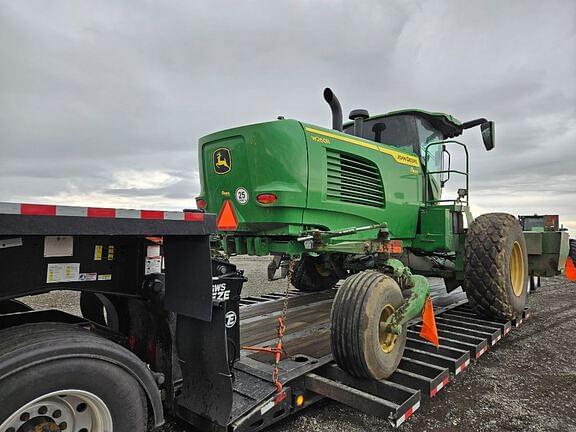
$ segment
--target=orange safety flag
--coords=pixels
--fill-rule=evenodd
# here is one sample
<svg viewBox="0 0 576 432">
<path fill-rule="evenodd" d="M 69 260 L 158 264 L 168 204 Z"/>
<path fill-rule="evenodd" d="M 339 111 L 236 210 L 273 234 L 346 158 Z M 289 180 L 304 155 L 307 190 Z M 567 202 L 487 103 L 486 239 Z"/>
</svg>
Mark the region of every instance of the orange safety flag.
<svg viewBox="0 0 576 432">
<path fill-rule="evenodd" d="M 435 319 L 433 306 L 431 297 L 429 296 L 426 301 L 422 314 L 422 327 L 420 333 L 420 337 L 434 344 L 438 349 L 439 345 L 439 341 L 437 329 Z"/>
<path fill-rule="evenodd" d="M 566 277 L 570 280 L 572 281 L 576 281 L 576 266 L 574 260 L 570 257 L 568 257 L 566 261 L 565 272 Z"/>
<path fill-rule="evenodd" d="M 223 231 L 232 231 L 237 229 L 238 225 L 238 220 L 233 208 L 232 204 L 230 200 L 225 200 L 223 204 L 219 214 L 217 218 L 217 226 L 218 230 Z"/>
</svg>

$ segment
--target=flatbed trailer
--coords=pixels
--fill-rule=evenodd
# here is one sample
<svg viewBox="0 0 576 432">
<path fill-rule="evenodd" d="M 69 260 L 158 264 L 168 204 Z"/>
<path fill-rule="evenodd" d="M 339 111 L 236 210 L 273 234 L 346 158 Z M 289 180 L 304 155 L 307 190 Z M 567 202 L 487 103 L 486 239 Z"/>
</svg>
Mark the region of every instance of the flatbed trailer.
<svg viewBox="0 0 576 432">
<path fill-rule="evenodd" d="M 244 276 L 231 264 L 211 257 L 210 236 L 215 230 L 215 216 L 199 212 L 167 212 L 0 203 L 0 401 L 0 432 L 28 431 L 38 427 L 87 432 L 145 430 L 147 419 L 119 414 L 115 404 L 145 407 L 139 415 L 151 418 L 154 426 L 162 425 L 166 413 L 180 418 L 203 431 L 258 431 L 326 397 L 371 414 L 386 418 L 395 426 L 399 426 L 418 409 L 423 398 L 432 398 L 469 365 L 497 343 L 521 322 L 497 322 L 477 317 L 467 306 L 465 294 L 458 290 L 446 295 L 442 284 L 433 284 L 432 291 L 440 340 L 439 349 L 419 338 L 419 319 L 409 323 L 407 346 L 399 368 L 387 381 L 362 380 L 348 375 L 333 363 L 330 346 L 330 311 L 336 289 L 306 294 L 297 290 L 240 298 Z M 82 318 L 60 310 L 33 310 L 16 298 L 60 289 L 81 291 Z M 273 381 L 274 357 L 253 349 L 274 346 L 277 338 L 277 320 L 286 305 L 286 331 L 283 339 L 285 354 L 278 364 L 281 389 Z M 114 369 L 120 381 L 135 388 L 120 397 L 99 392 L 97 383 L 109 381 L 106 371 Z M 61 364 L 67 372 L 59 384 L 34 375 L 35 371 L 57 370 Z M 85 377 L 79 377 L 83 361 L 98 361 Z M 86 388 L 76 388 L 86 381 Z"/>
</svg>

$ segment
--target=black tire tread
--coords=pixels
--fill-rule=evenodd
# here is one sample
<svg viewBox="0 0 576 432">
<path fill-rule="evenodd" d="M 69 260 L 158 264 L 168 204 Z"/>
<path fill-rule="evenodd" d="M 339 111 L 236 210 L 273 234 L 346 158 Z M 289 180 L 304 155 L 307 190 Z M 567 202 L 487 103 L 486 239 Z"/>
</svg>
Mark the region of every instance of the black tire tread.
<svg viewBox="0 0 576 432">
<path fill-rule="evenodd" d="M 338 365 L 352 375 L 363 378 L 372 378 L 362 350 L 361 335 L 358 330 L 358 326 L 365 312 L 367 298 L 375 285 L 381 283 L 382 277 L 389 278 L 387 276 L 375 271 L 365 271 L 348 277 L 342 287 L 338 290 L 333 303 L 331 320 L 332 324 L 331 333 L 331 343 L 333 355 Z"/>
<path fill-rule="evenodd" d="M 470 306 L 477 314 L 498 319 L 510 319 L 514 317 L 514 312 L 512 306 L 509 302 L 505 284 L 501 282 L 504 278 L 503 269 L 507 265 L 504 261 L 506 234 L 520 222 L 513 216 L 505 213 L 491 213 L 482 215 L 475 219 L 468 230 L 465 242 L 465 279 L 462 286 L 467 295 Z"/>
<path fill-rule="evenodd" d="M 307 255 L 303 255 L 302 258 L 295 263 L 295 267 L 290 280 L 291 284 L 297 289 L 304 292 L 313 292 L 322 291 L 333 288 L 340 278 L 332 272 L 329 276 L 324 276 L 318 273 L 314 265 L 314 258 Z"/>
<path fill-rule="evenodd" d="M 4 382 L 11 379 L 13 375 L 24 371 L 33 365 L 40 366 L 48 364 L 52 361 L 52 355 L 59 359 L 69 359 L 84 358 L 90 361 L 98 361 L 104 358 L 109 358 L 111 362 L 108 367 L 123 370 L 126 375 L 131 377 L 138 386 L 142 403 L 142 410 L 145 416 L 142 420 L 146 424 L 148 411 L 145 392 L 135 373 L 131 374 L 124 365 L 128 365 L 114 355 L 116 352 L 121 357 L 132 357 L 137 364 L 141 363 L 134 355 L 113 342 L 84 329 L 64 323 L 52 323 L 44 322 L 27 324 L 0 330 L 0 379 Z M 80 353 L 80 357 L 72 356 L 73 352 Z"/>
</svg>

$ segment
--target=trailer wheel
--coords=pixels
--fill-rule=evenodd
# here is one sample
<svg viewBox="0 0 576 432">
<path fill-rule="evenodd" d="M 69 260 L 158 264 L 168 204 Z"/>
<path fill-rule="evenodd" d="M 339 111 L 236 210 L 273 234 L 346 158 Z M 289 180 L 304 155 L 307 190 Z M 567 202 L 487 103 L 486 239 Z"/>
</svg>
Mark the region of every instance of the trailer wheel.
<svg viewBox="0 0 576 432">
<path fill-rule="evenodd" d="M 41 431 L 107 432 L 114 431 L 145 431 L 147 424 L 147 402 L 140 383 L 124 368 L 105 359 L 112 350 L 121 348 L 106 340 L 81 329 L 77 329 L 68 325 L 42 323 L 11 328 L 0 332 L 0 387 L 2 391 L 2 402 L 0 406 L 0 432 Z"/>
<path fill-rule="evenodd" d="M 404 301 L 400 287 L 393 279 L 381 273 L 374 271 L 364 271 L 348 278 L 338 290 L 332 307 L 331 318 L 331 340 L 333 356 L 339 367 L 355 377 L 370 378 L 378 380 L 387 378 L 395 371 L 402 357 L 406 341 L 407 330 L 405 325 L 400 335 L 382 331 L 380 325 L 397 309 L 402 305 Z"/>
<path fill-rule="evenodd" d="M 570 239 L 569 242 L 569 257 L 571 257 L 576 264 L 576 239 Z"/>
<path fill-rule="evenodd" d="M 514 216 L 502 213 L 495 213 L 482 215 L 473 221 L 467 233 L 465 244 L 465 261 L 464 266 L 465 276 L 463 287 L 467 295 L 470 305 L 478 314 L 497 319 L 512 319 L 522 314 L 526 302 L 528 281 L 528 267 L 527 254 L 524 236 L 520 225 Z"/>
<path fill-rule="evenodd" d="M 297 289 L 301 291 L 311 292 L 316 291 L 321 291 L 333 288 L 340 278 L 333 271 L 322 264 L 318 258 L 307 255 L 303 255 L 301 259 L 297 261 L 291 278 L 291 284 Z"/>
</svg>

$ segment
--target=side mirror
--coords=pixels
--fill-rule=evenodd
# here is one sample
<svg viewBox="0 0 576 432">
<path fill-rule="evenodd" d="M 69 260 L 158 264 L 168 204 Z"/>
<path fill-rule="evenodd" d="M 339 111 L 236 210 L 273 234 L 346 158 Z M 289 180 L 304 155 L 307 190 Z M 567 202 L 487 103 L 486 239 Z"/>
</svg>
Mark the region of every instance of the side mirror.
<svg viewBox="0 0 576 432">
<path fill-rule="evenodd" d="M 481 131 L 483 142 L 487 151 L 492 150 L 495 146 L 495 125 L 493 121 L 488 121 L 481 124 Z"/>
</svg>

